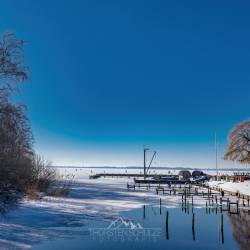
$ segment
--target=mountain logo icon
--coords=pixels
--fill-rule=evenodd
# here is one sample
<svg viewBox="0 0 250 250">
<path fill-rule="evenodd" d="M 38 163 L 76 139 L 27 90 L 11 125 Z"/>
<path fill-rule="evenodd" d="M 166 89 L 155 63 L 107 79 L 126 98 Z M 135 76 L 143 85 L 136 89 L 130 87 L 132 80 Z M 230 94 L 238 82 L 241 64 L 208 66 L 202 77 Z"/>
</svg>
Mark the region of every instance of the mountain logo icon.
<svg viewBox="0 0 250 250">
<path fill-rule="evenodd" d="M 132 220 L 124 219 L 121 217 L 118 218 L 112 222 L 110 224 L 107 228 L 108 229 L 116 229 L 120 228 L 137 229 L 143 229 L 143 227 L 139 224 L 141 223 L 134 223 Z"/>
</svg>

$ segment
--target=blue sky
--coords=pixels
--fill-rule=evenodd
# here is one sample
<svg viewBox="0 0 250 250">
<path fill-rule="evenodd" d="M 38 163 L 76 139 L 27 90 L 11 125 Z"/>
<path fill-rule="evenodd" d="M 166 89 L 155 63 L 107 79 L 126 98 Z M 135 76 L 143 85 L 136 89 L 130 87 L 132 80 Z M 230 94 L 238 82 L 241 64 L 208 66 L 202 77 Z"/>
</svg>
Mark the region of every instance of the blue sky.
<svg viewBox="0 0 250 250">
<path fill-rule="evenodd" d="M 249 118 L 250 94 L 250 4 L 246 1 L 108 1 L 53 0 L 33 1 L 3 0 L 0 4 L 0 31 L 14 30 L 19 37 L 27 41 L 26 53 L 30 71 L 30 80 L 23 87 L 18 100 L 27 104 L 36 142 L 35 146 L 38 152 L 51 160 L 56 164 L 71 165 L 142 165 L 142 148 L 145 143 L 159 152 L 155 165 L 170 166 L 214 167 L 214 157 L 213 136 L 216 129 L 220 143 L 219 158 L 223 157 L 229 130 L 238 122 Z M 232 166 L 228 162 L 220 161 L 220 167 Z"/>
</svg>

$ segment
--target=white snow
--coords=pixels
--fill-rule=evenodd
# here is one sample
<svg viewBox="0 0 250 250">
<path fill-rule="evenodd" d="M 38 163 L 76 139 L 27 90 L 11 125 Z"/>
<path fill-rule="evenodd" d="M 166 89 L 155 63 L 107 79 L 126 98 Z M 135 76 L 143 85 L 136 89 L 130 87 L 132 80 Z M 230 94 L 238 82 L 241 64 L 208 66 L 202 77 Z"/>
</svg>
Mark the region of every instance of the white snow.
<svg viewBox="0 0 250 250">
<path fill-rule="evenodd" d="M 243 195 L 249 195 L 250 197 L 250 181 L 239 182 L 223 181 L 212 181 L 208 184 L 212 187 L 217 187 L 221 188 L 226 191 L 233 192 L 238 192 Z"/>
<path fill-rule="evenodd" d="M 120 178 L 111 178 L 89 179 L 89 174 L 99 173 L 104 171 L 104 169 L 95 169 L 91 171 L 91 169 L 67 168 L 59 169 L 61 176 L 74 176 L 74 181 L 72 188 L 68 197 L 45 197 L 41 200 L 28 201 L 28 200 L 23 201 L 19 208 L 10 212 L 7 217 L 0 218 L 0 246 L 4 246 L 4 249 L 26 249 L 39 242 L 49 238 L 70 237 L 70 235 L 78 233 L 77 228 L 81 228 L 80 233 L 83 234 L 83 229 L 90 220 L 108 220 L 116 218 L 120 212 L 142 207 L 143 205 L 152 204 L 159 205 L 160 196 L 162 200 L 162 206 L 175 207 L 181 205 L 181 196 L 176 196 L 156 195 L 154 190 L 128 190 L 126 184 L 134 179 Z M 222 184 L 211 182 L 210 185 L 223 185 L 223 187 L 234 190 L 236 189 L 243 190 L 246 194 L 250 194 L 249 183 L 245 184 L 223 183 Z M 205 200 L 201 197 L 194 200 L 194 206 L 199 207 L 205 205 Z M 114 169 L 109 169 L 104 172 L 114 172 Z M 137 171 L 131 168 L 127 173 Z M 163 173 L 168 173 L 169 170 L 164 170 Z M 173 173 L 178 170 L 170 171 Z"/>
</svg>

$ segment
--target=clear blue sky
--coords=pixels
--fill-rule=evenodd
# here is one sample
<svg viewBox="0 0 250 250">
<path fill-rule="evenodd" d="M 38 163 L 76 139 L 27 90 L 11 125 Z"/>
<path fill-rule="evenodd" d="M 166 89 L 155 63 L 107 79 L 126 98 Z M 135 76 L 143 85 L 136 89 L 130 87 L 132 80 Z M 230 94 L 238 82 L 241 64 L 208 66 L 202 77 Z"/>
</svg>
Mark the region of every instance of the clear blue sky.
<svg viewBox="0 0 250 250">
<path fill-rule="evenodd" d="M 229 130 L 238 122 L 249 118 L 250 110 L 250 3 L 246 1 L 122 1 L 118 0 L 110 1 L 51 0 L 35 1 L 3 0 L 0 4 L 0 30 L 4 31 L 10 29 L 16 31 L 17 36 L 27 41 L 26 55 L 30 70 L 30 81 L 24 85 L 19 99 L 28 105 L 30 118 L 36 140 L 35 146 L 37 151 L 57 164 L 86 165 L 142 165 L 142 146 L 146 144 L 159 151 L 156 164 L 170 166 L 214 167 L 213 134 L 216 129 L 220 143 L 219 157 L 222 158 Z M 227 162 L 220 160 L 220 166 L 229 166 Z"/>
</svg>

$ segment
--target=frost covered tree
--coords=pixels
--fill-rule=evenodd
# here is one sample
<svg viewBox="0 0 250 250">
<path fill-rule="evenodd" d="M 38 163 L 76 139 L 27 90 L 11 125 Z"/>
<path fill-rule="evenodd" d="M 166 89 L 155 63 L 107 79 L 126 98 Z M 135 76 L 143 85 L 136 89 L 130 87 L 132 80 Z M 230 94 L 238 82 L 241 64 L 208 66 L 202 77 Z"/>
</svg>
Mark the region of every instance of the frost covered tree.
<svg viewBox="0 0 250 250">
<path fill-rule="evenodd" d="M 13 102 L 10 97 L 19 90 L 19 85 L 28 79 L 27 67 L 24 58 L 24 41 L 17 38 L 13 32 L 5 32 L 0 38 L 0 213 L 3 209 L 3 205 L 5 200 L 9 202 L 10 198 L 18 194 L 28 193 L 34 190 L 41 190 L 45 191 L 56 178 L 56 174 L 54 170 L 48 166 L 45 160 L 36 155 L 33 149 L 33 136 L 27 114 L 26 105 Z"/>
<path fill-rule="evenodd" d="M 235 126 L 230 133 L 228 143 L 227 150 L 224 158 L 228 160 L 230 160 L 244 164 L 249 164 L 250 162 L 250 120 L 239 123 Z"/>
<path fill-rule="evenodd" d="M 25 190 L 32 176 L 32 165 L 31 165 L 33 153 L 33 138 L 28 118 L 26 113 L 26 109 L 25 105 L 11 102 L 11 96 L 18 88 L 21 83 L 28 79 L 27 68 L 24 62 L 24 42 L 16 38 L 15 34 L 11 32 L 5 32 L 0 38 L 0 190 L 2 194 L 4 190 L 7 192 L 14 189 L 21 191 Z"/>
<path fill-rule="evenodd" d="M 8 90 L 9 94 L 15 90 L 18 85 L 28 79 L 28 74 L 27 72 L 28 68 L 25 64 L 24 55 L 24 45 L 25 45 L 24 41 L 17 38 L 13 32 L 4 32 L 0 37 L 0 91 L 4 91 Z"/>
</svg>

